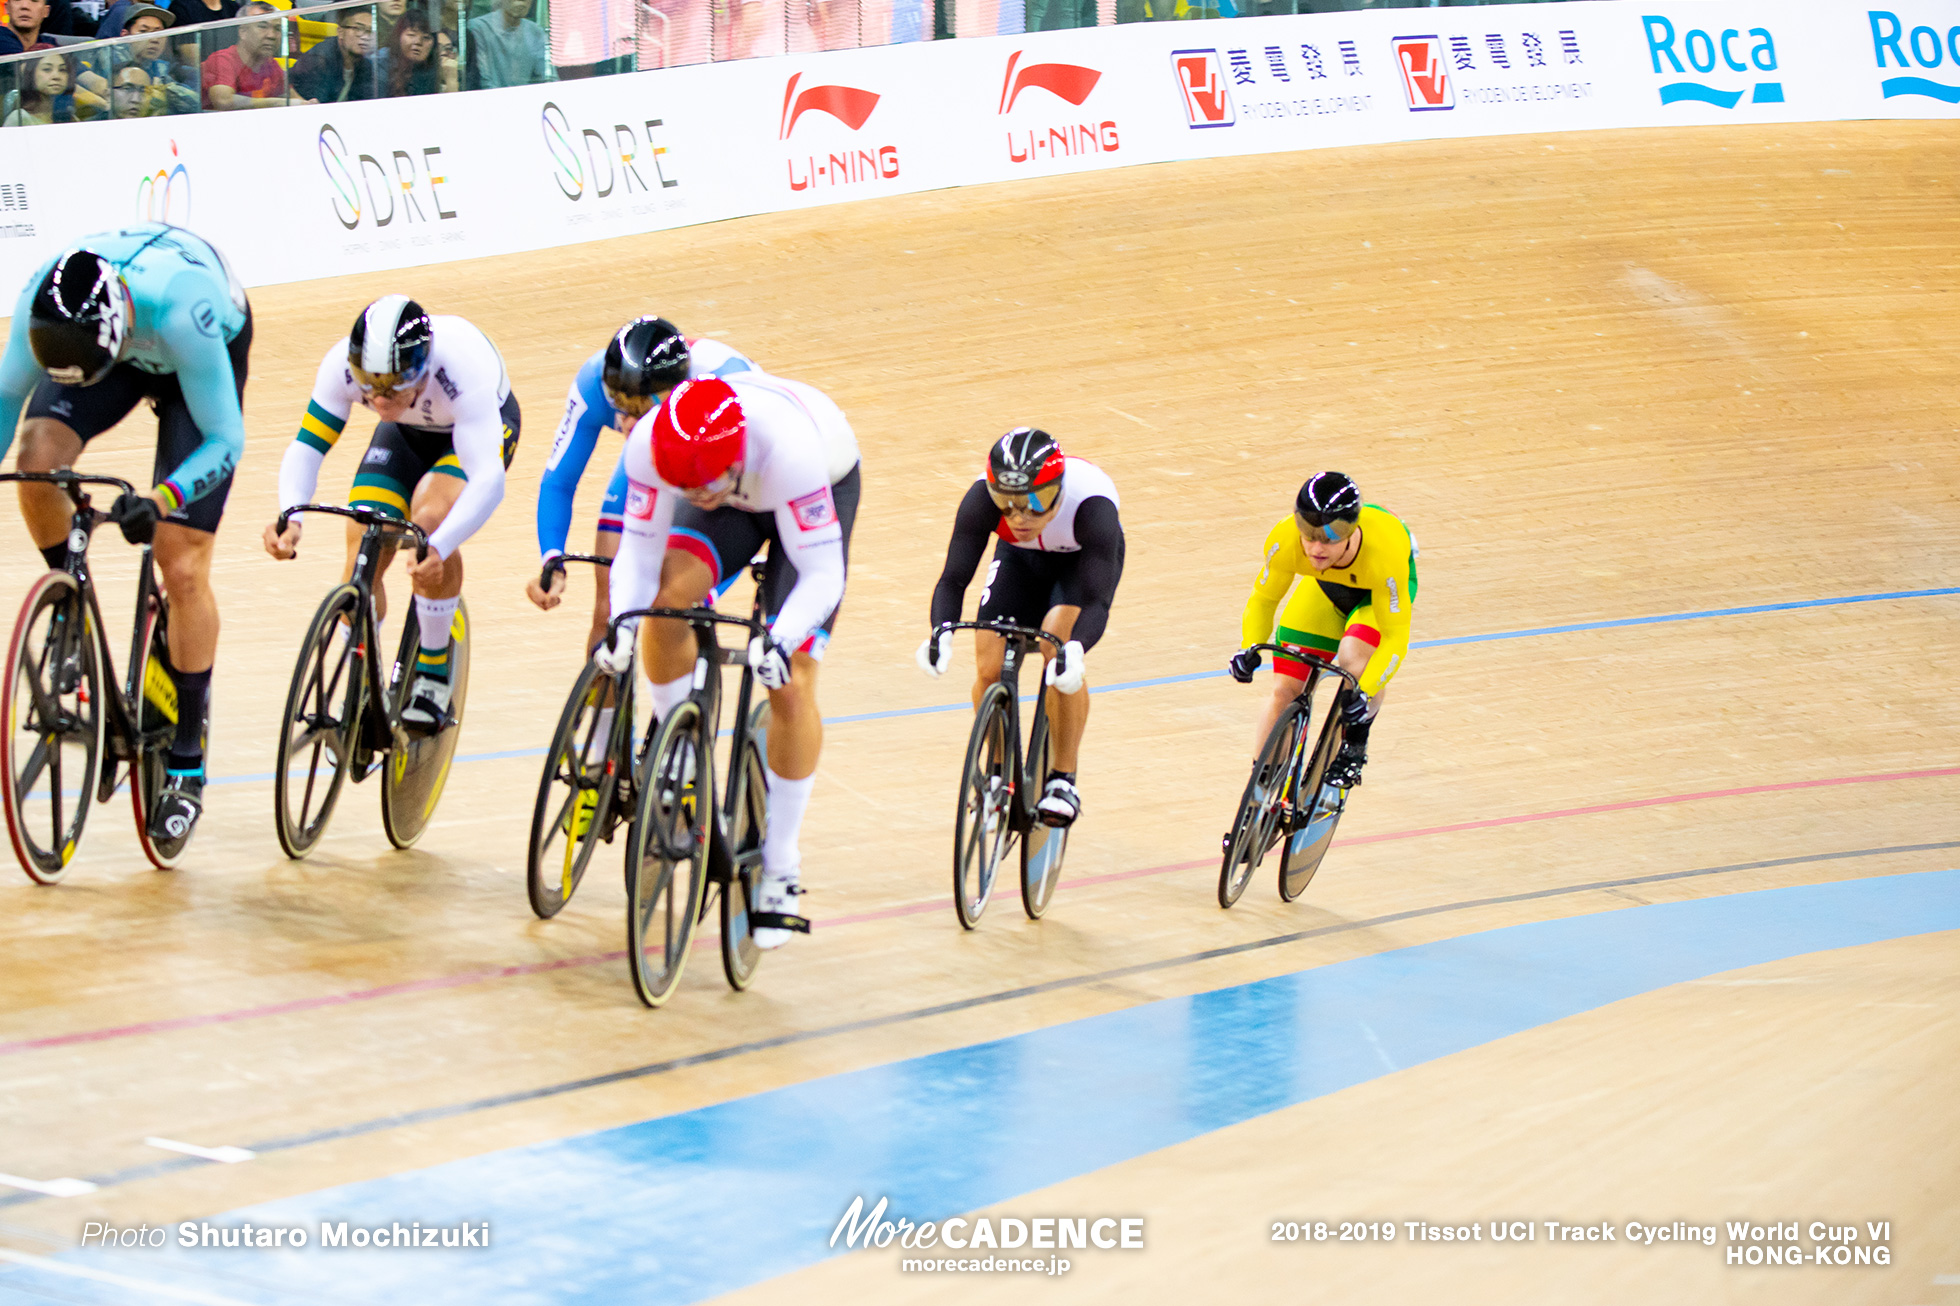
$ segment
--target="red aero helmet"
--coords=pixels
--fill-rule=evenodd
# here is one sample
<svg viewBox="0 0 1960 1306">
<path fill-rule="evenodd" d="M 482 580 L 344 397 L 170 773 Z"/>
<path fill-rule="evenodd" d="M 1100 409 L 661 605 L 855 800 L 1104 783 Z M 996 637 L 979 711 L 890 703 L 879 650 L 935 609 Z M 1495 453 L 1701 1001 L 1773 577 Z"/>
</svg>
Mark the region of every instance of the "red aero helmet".
<svg viewBox="0 0 1960 1306">
<path fill-rule="evenodd" d="M 665 482 L 680 489 L 695 489 L 707 486 L 742 458 L 745 446 L 745 419 L 738 396 L 727 382 L 717 378 L 684 381 L 671 391 L 656 414 L 652 432 L 653 460 L 656 471 Z"/>
</svg>

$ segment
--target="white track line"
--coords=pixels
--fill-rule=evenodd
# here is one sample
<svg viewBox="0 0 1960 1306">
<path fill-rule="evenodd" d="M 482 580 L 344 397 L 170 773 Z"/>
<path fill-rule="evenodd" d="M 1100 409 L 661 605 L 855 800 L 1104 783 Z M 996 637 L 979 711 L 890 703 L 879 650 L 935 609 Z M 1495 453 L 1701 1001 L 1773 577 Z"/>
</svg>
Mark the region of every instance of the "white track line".
<svg viewBox="0 0 1960 1306">
<path fill-rule="evenodd" d="M 140 1291 L 153 1297 L 162 1297 L 209 1306 L 252 1306 L 239 1300 L 67 1264 L 43 1257 L 0 1248 L 0 1260 L 11 1261 L 43 1272 L 98 1282 Z"/>
<path fill-rule="evenodd" d="M 45 1181 L 36 1181 L 0 1172 L 0 1184 L 53 1197 L 72 1197 L 96 1191 L 97 1185 L 89 1181 L 75 1178 L 61 1178 Z"/>
<path fill-rule="evenodd" d="M 234 1164 L 254 1159 L 255 1153 L 249 1150 L 233 1146 L 222 1146 L 215 1148 L 208 1148 L 193 1144 L 156 1137 L 148 1137 L 144 1141 L 149 1146 L 227 1164 Z"/>
</svg>

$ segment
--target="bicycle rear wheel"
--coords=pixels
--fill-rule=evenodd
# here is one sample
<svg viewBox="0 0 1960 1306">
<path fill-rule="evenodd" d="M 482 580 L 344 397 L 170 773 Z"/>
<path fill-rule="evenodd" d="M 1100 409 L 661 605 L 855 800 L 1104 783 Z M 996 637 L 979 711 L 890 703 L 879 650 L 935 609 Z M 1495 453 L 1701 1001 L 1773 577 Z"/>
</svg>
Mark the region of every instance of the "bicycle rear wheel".
<svg viewBox="0 0 1960 1306">
<path fill-rule="evenodd" d="M 403 850 L 413 845 L 425 830 L 443 790 L 458 741 L 467 695 L 469 667 L 469 625 L 466 605 L 460 599 L 450 630 L 449 659 L 451 692 L 448 725 L 429 735 L 398 732 L 383 774 L 381 802 L 384 830 L 393 847 Z M 419 644 L 418 623 L 412 610 L 406 619 L 391 690 L 394 720 L 398 720 L 413 682 L 413 669 Z"/>
<path fill-rule="evenodd" d="M 0 736 L 0 777 L 10 838 L 24 872 L 38 884 L 52 884 L 61 879 L 81 842 L 91 801 L 95 794 L 104 738 L 104 681 L 99 644 L 76 580 L 64 572 L 48 572 L 30 588 L 12 635 L 0 705 L 7 726 Z"/>
<path fill-rule="evenodd" d="M 962 770 L 956 818 L 953 869 L 954 906 L 961 926 L 974 929 L 990 901 L 998 869 L 1013 836 L 1012 806 L 1018 763 L 1013 741 L 1015 704 L 1005 687 L 995 683 L 986 690 L 977 709 Z"/>
<path fill-rule="evenodd" d="M 148 628 L 139 645 L 144 650 L 141 666 L 132 669 L 131 684 L 134 690 L 138 719 L 137 758 L 132 768 L 131 795 L 138 840 L 146 857 L 157 869 L 173 869 L 181 859 L 195 829 L 176 837 L 154 839 L 149 832 L 149 817 L 168 777 L 168 758 L 175 736 L 179 705 L 175 683 L 169 669 L 167 634 L 169 613 L 167 599 L 155 593 L 139 619 Z M 201 745 L 208 742 L 208 713 L 200 735 Z"/>
<path fill-rule="evenodd" d="M 647 1007 L 663 1006 L 679 984 L 698 920 L 705 879 L 714 782 L 703 746 L 701 707 L 689 699 L 674 708 L 662 724 L 641 774 L 639 807 L 632 827 L 625 865 L 628 961 L 637 995 Z"/>
<path fill-rule="evenodd" d="M 527 888 L 532 911 L 543 920 L 556 915 L 571 899 L 607 826 L 617 787 L 618 757 L 627 751 L 615 746 L 621 724 L 630 738 L 630 708 L 623 723 L 616 719 L 604 738 L 597 735 L 603 704 L 623 702 L 622 677 L 614 677 L 589 661 L 572 687 L 547 753 L 530 830 L 527 865 Z"/>
<path fill-rule="evenodd" d="M 1051 900 L 1058 883 L 1069 834 L 1069 827 L 1050 827 L 1034 816 L 1021 841 L 1021 894 L 1025 912 L 1029 919 L 1040 919 Z M 1030 774 L 1037 778 L 1037 784 L 1044 784 L 1052 764 L 1052 737 L 1044 720 L 1040 738 L 1032 743 Z M 1038 789 L 1031 797 L 1030 807 L 1039 801 L 1040 793 Z"/>
<path fill-rule="evenodd" d="M 315 847 L 325 831 L 349 773 L 366 676 L 365 654 L 357 642 L 360 590 L 349 583 L 330 592 L 323 601 L 302 644 L 290 686 L 276 752 L 275 781 L 275 825 L 280 845 L 288 858 L 303 858 Z"/>
<path fill-rule="evenodd" d="M 1286 782 L 1291 762 L 1308 722 L 1307 706 L 1297 699 L 1281 713 L 1256 760 L 1236 814 L 1222 863 L 1217 896 L 1221 908 L 1229 908 L 1236 902 L 1279 835 L 1282 810 L 1286 797 Z"/>
<path fill-rule="evenodd" d="M 1292 790 L 1292 817 L 1282 845 L 1278 877 L 1279 895 L 1283 901 L 1294 901 L 1309 884 L 1332 843 L 1336 826 L 1345 805 L 1346 792 L 1324 783 L 1325 774 L 1340 746 L 1344 735 L 1337 710 L 1330 708 L 1310 757 L 1303 764 Z M 1338 707 L 1340 700 L 1336 695 L 1333 706 Z"/>
<path fill-rule="evenodd" d="M 740 764 L 746 777 L 745 793 L 728 820 L 730 877 L 720 893 L 721 950 L 725 977 L 732 988 L 741 992 L 750 984 L 764 952 L 753 941 L 748 915 L 754 903 L 760 874 L 759 850 L 767 828 L 768 800 L 764 763 L 771 704 L 765 699 L 751 710 L 750 738 Z"/>
</svg>

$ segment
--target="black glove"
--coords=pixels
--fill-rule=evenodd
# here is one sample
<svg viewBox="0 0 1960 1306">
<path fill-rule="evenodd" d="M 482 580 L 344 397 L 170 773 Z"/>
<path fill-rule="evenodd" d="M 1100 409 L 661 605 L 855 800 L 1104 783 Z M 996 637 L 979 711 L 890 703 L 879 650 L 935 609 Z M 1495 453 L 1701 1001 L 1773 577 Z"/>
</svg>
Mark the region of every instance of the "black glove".
<svg viewBox="0 0 1960 1306">
<path fill-rule="evenodd" d="M 1372 702 L 1369 696 L 1357 688 L 1350 691 L 1342 704 L 1341 717 L 1344 726 L 1359 726 L 1367 721 L 1372 710 Z"/>
<path fill-rule="evenodd" d="M 1242 684 L 1248 684 L 1252 682 L 1255 673 L 1262 664 L 1262 655 L 1258 649 L 1247 648 L 1236 653 L 1229 659 L 1228 668 L 1233 679 Z"/>
<path fill-rule="evenodd" d="M 108 519 L 118 524 L 126 541 L 132 544 L 143 545 L 151 544 L 161 515 L 158 504 L 150 498 L 133 493 L 122 493 L 115 501 L 108 514 Z"/>
</svg>

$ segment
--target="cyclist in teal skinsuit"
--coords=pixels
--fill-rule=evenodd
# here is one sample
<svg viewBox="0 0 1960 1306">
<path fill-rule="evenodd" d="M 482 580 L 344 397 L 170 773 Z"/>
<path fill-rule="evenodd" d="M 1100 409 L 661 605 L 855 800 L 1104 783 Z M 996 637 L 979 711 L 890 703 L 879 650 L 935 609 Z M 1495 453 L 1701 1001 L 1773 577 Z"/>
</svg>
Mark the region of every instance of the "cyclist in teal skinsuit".
<svg viewBox="0 0 1960 1306">
<path fill-rule="evenodd" d="M 203 726 L 220 619 L 209 579 L 215 534 L 244 442 L 241 402 L 252 335 L 251 310 L 243 288 L 217 249 L 190 231 L 160 223 L 139 223 L 84 238 L 36 271 L 19 297 L 0 371 L 0 458 L 21 429 L 20 471 L 46 471 L 72 465 L 88 441 L 115 426 L 142 398 L 152 399 L 159 421 L 152 490 L 119 497 L 112 514 L 131 543 L 151 543 L 171 603 L 170 662 L 180 707 L 167 784 L 149 819 L 153 838 L 185 837 L 201 813 Z M 52 568 L 66 564 L 70 506 L 64 493 L 50 484 L 21 484 L 21 509 L 30 533 Z"/>
</svg>

